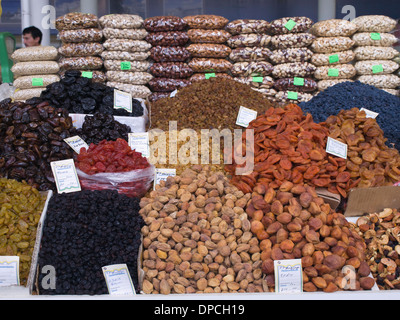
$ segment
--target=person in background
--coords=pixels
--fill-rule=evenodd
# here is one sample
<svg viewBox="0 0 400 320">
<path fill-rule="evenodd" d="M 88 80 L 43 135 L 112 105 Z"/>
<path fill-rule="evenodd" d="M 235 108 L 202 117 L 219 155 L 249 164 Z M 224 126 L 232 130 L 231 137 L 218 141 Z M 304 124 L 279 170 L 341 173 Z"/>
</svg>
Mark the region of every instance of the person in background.
<svg viewBox="0 0 400 320">
<path fill-rule="evenodd" d="M 23 33 L 23 40 L 24 44 L 26 47 L 39 46 L 41 45 L 42 38 L 42 34 L 41 30 L 34 26 L 30 26 L 30 27 L 25 28 L 22 33 Z"/>
</svg>

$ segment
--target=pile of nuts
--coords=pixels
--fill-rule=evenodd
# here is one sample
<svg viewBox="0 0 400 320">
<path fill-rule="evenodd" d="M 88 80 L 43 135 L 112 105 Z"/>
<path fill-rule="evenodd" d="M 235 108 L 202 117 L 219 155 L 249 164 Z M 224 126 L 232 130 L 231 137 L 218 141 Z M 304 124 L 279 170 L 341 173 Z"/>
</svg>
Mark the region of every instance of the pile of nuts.
<svg viewBox="0 0 400 320">
<path fill-rule="evenodd" d="M 270 291 L 274 291 L 274 260 L 291 259 L 301 259 L 303 270 L 303 291 L 308 292 L 320 291 L 331 292 L 343 290 L 369 290 L 374 286 L 375 282 L 373 278 L 369 277 L 370 271 L 365 258 L 365 244 L 362 238 L 342 214 L 334 212 L 329 205 L 320 198 L 312 187 L 301 184 L 294 184 L 287 181 L 277 190 L 260 185 L 255 188 L 246 210 L 251 222 L 251 230 L 260 242 L 262 269 L 266 275 L 265 280 Z"/>
<path fill-rule="evenodd" d="M 212 173 L 207 166 L 198 165 L 184 171 L 180 176 L 170 177 L 156 186 L 156 190 L 150 193 L 150 197 L 141 199 L 141 208 L 140 213 L 144 218 L 146 225 L 142 228 L 144 252 L 142 266 L 145 274 L 142 287 L 143 292 L 147 294 L 154 293 L 168 294 L 173 293 L 215 293 L 238 292 L 263 292 L 260 248 L 258 239 L 252 234 L 250 222 L 244 209 L 251 195 L 242 192 L 231 186 L 222 173 Z"/>
<path fill-rule="evenodd" d="M 399 245 L 400 229 L 399 225 L 400 219 L 400 213 L 398 209 L 385 208 L 382 211 L 365 215 L 357 219 L 356 225 L 356 229 L 360 235 L 364 238 L 367 246 L 366 251 L 366 258 L 373 276 L 377 283 L 379 289 L 383 290 L 400 289 L 400 243 Z"/>
</svg>

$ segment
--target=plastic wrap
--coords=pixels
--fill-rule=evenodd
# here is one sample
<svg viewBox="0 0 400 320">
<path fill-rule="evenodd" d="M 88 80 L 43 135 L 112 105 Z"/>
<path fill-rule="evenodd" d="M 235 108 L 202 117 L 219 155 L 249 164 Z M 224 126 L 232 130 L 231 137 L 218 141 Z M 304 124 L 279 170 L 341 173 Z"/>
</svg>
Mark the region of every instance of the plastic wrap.
<svg viewBox="0 0 400 320">
<path fill-rule="evenodd" d="M 62 58 L 59 60 L 59 64 L 60 68 L 67 70 L 73 69 L 76 70 L 96 70 L 101 69 L 103 65 L 103 61 L 100 57 L 92 56 L 88 56 L 86 57 L 76 57 Z"/>
<path fill-rule="evenodd" d="M 365 32 L 361 32 L 353 35 L 352 39 L 354 42 L 355 46 L 375 46 L 388 47 L 392 46 L 397 42 L 397 38 L 394 34 L 386 33 L 380 33 L 380 39 L 372 39 L 371 34 L 372 33 Z"/>
<path fill-rule="evenodd" d="M 90 77 L 92 80 L 92 82 L 100 83 L 104 83 L 106 80 L 106 76 L 104 72 L 103 71 L 95 70 L 86 71 L 84 70 L 79 70 L 82 74 L 82 72 L 86 72 L 90 73 L 90 76 L 86 76 L 86 77 Z M 63 78 L 65 73 L 65 71 L 61 71 L 60 74 L 61 78 Z"/>
<path fill-rule="evenodd" d="M 231 71 L 232 63 L 225 59 L 203 58 L 193 58 L 188 64 L 191 69 L 195 72 L 202 72 L 207 73 L 214 72 L 212 73 L 224 72 L 228 72 L 230 69 Z"/>
<path fill-rule="evenodd" d="M 65 30 L 72 30 L 86 28 L 97 28 L 99 25 L 98 17 L 96 15 L 92 14 L 76 12 L 71 12 L 59 17 L 55 21 L 55 26 L 58 31 Z"/>
<path fill-rule="evenodd" d="M 264 61 L 269 60 L 269 58 L 271 54 L 271 50 L 265 47 L 239 47 L 241 48 L 236 48 L 232 50 L 229 56 L 230 60 L 234 62 L 256 61 Z"/>
<path fill-rule="evenodd" d="M 14 62 L 18 62 L 39 61 L 53 61 L 57 59 L 58 55 L 57 48 L 50 46 L 32 46 L 34 47 L 29 47 L 17 49 L 12 53 L 11 58 Z"/>
<path fill-rule="evenodd" d="M 129 61 L 129 63 L 125 68 L 124 65 L 126 65 L 126 61 L 116 60 L 105 60 L 104 62 L 104 66 L 107 71 L 116 71 L 137 72 L 146 72 L 148 71 L 151 64 L 150 62 L 145 60 L 133 61 Z"/>
<path fill-rule="evenodd" d="M 186 32 L 189 38 L 192 43 L 205 43 L 222 44 L 227 42 L 227 41 L 231 36 L 231 35 L 228 31 L 222 30 L 216 30 L 218 29 L 210 30 L 194 29 L 190 29 Z"/>
<path fill-rule="evenodd" d="M 300 48 L 310 46 L 313 42 L 315 38 L 315 36 L 309 33 L 295 33 L 291 34 L 287 34 L 275 35 L 271 37 L 271 44 L 274 49 Z"/>
<path fill-rule="evenodd" d="M 99 22 L 102 28 L 108 28 L 129 29 L 134 29 L 143 27 L 144 20 L 141 16 L 130 14 L 109 14 L 103 16 L 99 18 Z"/>
<path fill-rule="evenodd" d="M 371 85 L 379 88 L 392 89 L 396 89 L 399 85 L 400 87 L 400 79 L 397 75 L 391 74 L 377 74 L 373 75 L 362 75 L 357 77 L 357 80 L 363 83 Z"/>
<path fill-rule="evenodd" d="M 381 74 L 390 74 L 396 71 L 399 67 L 399 66 L 396 62 L 389 60 L 364 60 L 362 61 L 357 61 L 354 65 L 358 75 L 369 75 L 378 73 Z"/>
<path fill-rule="evenodd" d="M 320 53 L 331 53 L 349 50 L 351 48 L 352 48 L 355 43 L 350 37 L 345 37 L 339 36 L 337 37 L 319 37 L 314 40 L 310 47 L 313 52 Z"/>
<path fill-rule="evenodd" d="M 358 32 L 380 32 L 384 33 L 393 31 L 396 26 L 397 22 L 396 20 L 384 15 L 365 15 L 363 16 L 359 16 L 351 21 L 358 27 Z"/>
<path fill-rule="evenodd" d="M 181 79 L 188 78 L 193 74 L 193 70 L 191 69 L 187 63 L 181 62 L 163 62 L 159 63 L 154 63 L 150 68 L 150 72 L 153 76 L 157 77 L 166 78 Z"/>
<path fill-rule="evenodd" d="M 295 84 L 295 79 L 293 78 L 282 78 L 277 80 L 276 80 L 274 84 L 274 88 L 279 91 L 287 91 L 308 92 L 312 92 L 318 89 L 317 83 L 314 79 L 310 78 L 304 78 L 304 84 L 300 85 Z"/>
<path fill-rule="evenodd" d="M 112 81 L 107 81 L 106 85 L 108 86 L 131 94 L 133 98 L 137 98 L 146 99 L 151 93 L 151 91 L 144 85 L 140 85 L 130 84 Z"/>
<path fill-rule="evenodd" d="M 277 19 L 274 20 L 270 22 L 270 27 L 269 29 L 272 34 L 279 34 L 296 33 L 300 33 L 305 32 L 309 30 L 313 23 L 313 22 L 310 18 L 303 16 L 299 16 L 297 17 L 285 17 Z M 292 28 L 288 27 L 288 22 L 293 20 L 295 24 Z"/>
<path fill-rule="evenodd" d="M 64 43 L 71 43 L 92 42 L 100 42 L 103 38 L 103 33 L 101 29 L 95 28 L 90 28 L 88 29 L 64 30 L 60 31 L 59 34 L 60 40 Z"/>
<path fill-rule="evenodd" d="M 171 31 L 169 32 L 156 32 L 150 33 L 146 36 L 145 40 L 153 46 L 183 46 L 189 41 L 189 37 L 187 33 L 182 31 Z"/>
<path fill-rule="evenodd" d="M 40 97 L 42 91 L 46 90 L 45 86 L 41 88 L 21 89 L 15 91 L 13 95 L 12 94 L 12 99 L 18 101 L 23 101 L 36 97 Z"/>
<path fill-rule="evenodd" d="M 281 78 L 302 77 L 309 77 L 313 75 L 316 69 L 316 67 L 312 64 L 308 62 L 295 62 L 291 63 L 288 63 L 275 65 L 273 69 L 272 74 L 274 78 Z"/>
<path fill-rule="evenodd" d="M 58 50 L 60 55 L 64 56 L 65 57 L 75 57 L 92 56 L 101 55 L 104 49 L 102 44 L 97 42 L 91 42 L 87 43 L 64 43 Z"/>
<path fill-rule="evenodd" d="M 354 59 L 355 55 L 353 51 L 354 50 L 347 50 L 345 51 L 329 53 L 314 53 L 311 59 L 311 63 L 312 63 L 316 66 L 330 65 L 343 64 L 350 62 Z M 337 55 L 337 59 L 336 60 L 336 55 Z"/>
<path fill-rule="evenodd" d="M 261 89 L 269 89 L 273 88 L 274 84 L 274 80 L 273 78 L 269 76 L 265 76 L 260 79 L 260 77 L 256 77 L 248 76 L 246 77 L 235 77 L 234 80 L 247 85 L 251 86 L 252 88 Z"/>
<path fill-rule="evenodd" d="M 150 53 L 150 58 L 157 62 L 184 62 L 189 59 L 191 55 L 187 48 L 179 46 L 156 46 L 151 48 Z"/>
<path fill-rule="evenodd" d="M 187 86 L 191 84 L 190 80 L 186 79 L 182 79 L 160 78 L 153 78 L 148 84 L 151 90 L 154 92 L 154 91 L 159 92 L 171 92 L 177 89 Z"/>
<path fill-rule="evenodd" d="M 181 31 L 185 29 L 187 27 L 187 23 L 182 18 L 175 16 L 154 16 L 156 17 L 151 17 L 144 20 L 144 27 L 147 31 L 151 32 L 174 31 Z"/>
<path fill-rule="evenodd" d="M 322 91 L 336 84 L 349 81 L 351 82 L 354 80 L 348 79 L 327 79 L 325 80 L 321 80 L 317 82 L 319 92 L 320 91 Z"/>
<path fill-rule="evenodd" d="M 269 58 L 273 64 L 278 64 L 293 62 L 306 62 L 310 60 L 313 55 L 313 52 L 309 49 L 305 47 L 301 47 L 303 48 L 292 48 L 273 50 L 270 55 Z"/>
<path fill-rule="evenodd" d="M 153 92 L 149 95 L 148 99 L 150 102 L 154 102 L 158 100 L 163 98 L 167 98 L 170 97 L 170 92 Z"/>
<path fill-rule="evenodd" d="M 328 20 L 318 21 L 311 27 L 310 32 L 316 36 L 321 37 L 349 36 L 352 36 L 358 29 L 357 25 L 350 21 L 341 19 L 330 19 Z"/>
<path fill-rule="evenodd" d="M 271 35 L 251 33 L 253 34 L 244 34 L 236 35 L 231 37 L 227 40 L 227 44 L 232 48 L 245 47 L 254 47 L 252 46 L 266 47 L 268 46 L 271 40 Z"/>
<path fill-rule="evenodd" d="M 107 39 L 103 44 L 104 48 L 111 51 L 116 51 L 137 52 L 143 52 L 148 51 L 151 49 L 152 45 L 146 41 L 142 40 L 111 39 Z"/>
<path fill-rule="evenodd" d="M 319 80 L 336 79 L 350 79 L 356 75 L 356 71 L 355 67 L 351 64 L 337 64 L 339 65 L 329 66 L 321 66 L 317 67 L 315 73 L 314 72 L 314 77 Z"/>
<path fill-rule="evenodd" d="M 358 60 L 390 60 L 394 58 L 399 55 L 399 52 L 395 49 L 391 47 L 366 46 L 361 46 L 363 47 L 357 47 L 353 50 L 355 55 L 355 59 Z"/>
<path fill-rule="evenodd" d="M 55 61 L 35 61 L 34 63 L 30 62 L 19 62 L 15 64 L 11 67 L 11 71 L 13 72 L 14 78 L 16 78 L 20 76 L 28 75 L 47 74 L 54 74 L 58 73 L 60 69 L 59 64 Z"/>
<path fill-rule="evenodd" d="M 206 76 L 206 73 L 195 73 L 188 79 L 192 82 L 194 82 L 208 79 L 208 76 Z M 230 79 L 234 78 L 232 76 L 226 73 L 214 73 L 210 76 L 212 77 L 221 78 Z"/>
<path fill-rule="evenodd" d="M 313 97 L 313 95 L 309 93 L 303 92 L 296 92 L 297 94 L 297 99 L 293 99 L 289 98 L 289 92 L 291 91 L 278 91 L 275 96 L 275 98 L 279 101 L 289 103 L 289 102 L 294 103 L 306 102 L 312 99 Z"/>
<path fill-rule="evenodd" d="M 194 29 L 205 29 L 209 30 L 214 29 L 223 29 L 229 21 L 229 20 L 221 16 L 215 15 L 190 15 L 192 16 L 187 16 L 183 18 L 184 20 L 187 24 L 189 28 Z"/>
<path fill-rule="evenodd" d="M 225 28 L 225 29 L 233 35 L 235 35 L 247 33 L 267 33 L 269 30 L 270 24 L 266 20 L 246 19 L 238 19 L 228 23 Z"/>
<path fill-rule="evenodd" d="M 245 77 L 254 75 L 261 76 L 266 76 L 270 74 L 274 68 L 272 64 L 268 62 L 264 61 L 257 61 L 253 62 L 240 62 L 234 63 L 231 69 L 231 72 L 233 76 L 238 76 Z"/>
<path fill-rule="evenodd" d="M 146 72 L 137 72 L 115 71 L 108 71 L 107 70 L 106 75 L 108 81 L 118 82 L 131 84 L 144 85 L 148 83 L 153 77 L 150 73 Z"/>
<path fill-rule="evenodd" d="M 192 57 L 217 58 L 227 58 L 231 52 L 231 48 L 223 44 L 203 44 L 197 43 L 199 44 L 190 44 L 187 48 L 187 49 L 190 53 Z"/>
<path fill-rule="evenodd" d="M 19 89 L 27 89 L 36 88 L 38 87 L 33 80 L 38 78 L 42 80 L 40 81 L 44 84 L 38 86 L 40 87 L 45 87 L 50 84 L 54 82 L 56 82 L 60 80 L 59 76 L 55 74 L 42 74 L 44 75 L 23 76 L 19 77 L 13 81 L 13 86 Z"/>
<path fill-rule="evenodd" d="M 148 33 L 144 28 L 136 29 L 125 29 L 109 28 L 105 28 L 101 31 L 103 31 L 104 38 L 109 39 L 122 39 L 139 40 L 143 40 L 148 34 Z"/>
<path fill-rule="evenodd" d="M 101 57 L 105 60 L 111 60 L 132 61 L 142 61 L 147 59 L 150 55 L 150 51 L 135 52 L 119 51 L 104 51 L 101 53 Z"/>
</svg>

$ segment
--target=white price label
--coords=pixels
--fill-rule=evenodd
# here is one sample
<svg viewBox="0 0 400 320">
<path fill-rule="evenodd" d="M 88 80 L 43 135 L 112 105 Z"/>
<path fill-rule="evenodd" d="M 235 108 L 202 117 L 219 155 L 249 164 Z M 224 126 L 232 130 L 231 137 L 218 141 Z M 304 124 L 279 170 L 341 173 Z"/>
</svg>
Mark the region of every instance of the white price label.
<svg viewBox="0 0 400 320">
<path fill-rule="evenodd" d="M 248 127 L 249 123 L 257 117 L 257 111 L 256 111 L 240 106 L 236 122 L 236 126 L 237 125 L 244 127 Z"/>
<path fill-rule="evenodd" d="M 0 256 L 0 287 L 7 286 L 9 286 L 20 285 L 19 272 L 19 256 Z"/>
<path fill-rule="evenodd" d="M 290 259 L 288 260 L 275 260 L 274 263 L 275 285 L 275 291 L 281 293 L 298 293 L 303 291 L 303 283 L 302 268 L 301 259 Z"/>
<path fill-rule="evenodd" d="M 170 176 L 176 176 L 176 169 L 166 169 L 156 168 L 155 171 L 154 188 L 155 190 L 155 186 L 161 182 L 161 181 L 165 181 Z"/>
<path fill-rule="evenodd" d="M 360 111 L 364 111 L 366 113 L 366 117 L 368 118 L 372 118 L 374 119 L 380 114 L 376 112 L 373 112 L 373 111 L 363 108 L 361 108 Z"/>
<path fill-rule="evenodd" d="M 116 264 L 102 267 L 103 274 L 105 278 L 109 294 L 112 295 L 137 295 L 129 272 L 128 268 L 126 264 Z"/>
<path fill-rule="evenodd" d="M 128 111 L 128 112 L 132 112 L 132 95 L 128 93 L 115 89 L 114 90 L 114 108 L 117 109 L 124 109 Z"/>
<path fill-rule="evenodd" d="M 132 150 L 136 149 L 134 150 L 141 153 L 143 157 L 149 158 L 150 154 L 149 140 L 149 136 L 148 132 L 144 132 L 142 133 L 129 133 L 128 136 L 128 143 Z"/>
<path fill-rule="evenodd" d="M 88 145 L 81 137 L 77 136 L 72 136 L 74 137 L 65 138 L 64 140 L 75 152 L 79 154 L 82 147 L 86 149 L 86 151 L 89 147 Z"/>
<path fill-rule="evenodd" d="M 347 144 L 341 142 L 330 137 L 328 137 L 326 149 L 326 152 L 331 154 L 342 158 L 347 159 L 347 151 L 348 147 Z"/>
<path fill-rule="evenodd" d="M 73 159 L 65 159 L 67 160 L 54 161 L 50 163 L 52 171 L 54 176 L 57 189 L 58 193 L 68 193 L 72 192 L 81 191 L 81 187 Z"/>
</svg>

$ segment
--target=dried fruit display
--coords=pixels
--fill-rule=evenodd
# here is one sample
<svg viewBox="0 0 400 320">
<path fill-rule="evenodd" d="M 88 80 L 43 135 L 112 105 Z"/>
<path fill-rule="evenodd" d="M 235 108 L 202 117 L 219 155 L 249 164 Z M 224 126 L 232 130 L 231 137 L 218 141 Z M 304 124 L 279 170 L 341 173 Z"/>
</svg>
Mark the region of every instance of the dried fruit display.
<svg viewBox="0 0 400 320">
<path fill-rule="evenodd" d="M 137 293 L 141 292 L 138 283 L 137 263 L 141 242 L 140 228 L 144 225 L 142 217 L 138 214 L 140 201 L 136 198 L 130 198 L 111 190 L 93 191 L 84 190 L 80 192 L 54 194 L 50 199 L 46 216 L 43 226 L 43 233 L 38 260 L 38 270 L 42 270 L 43 267 L 49 265 L 55 268 L 57 280 L 55 289 L 44 287 L 42 283 L 47 283 L 45 278 L 47 274 L 42 272 L 38 273 L 38 294 L 43 295 L 59 295 L 63 294 L 74 295 L 92 295 L 109 294 L 101 267 L 115 264 L 126 263 Z"/>
<path fill-rule="evenodd" d="M 33 252 L 36 239 L 36 234 L 37 228 L 44 206 L 46 199 L 46 195 L 41 193 L 36 189 L 24 182 L 18 182 L 12 179 L 0 178 L 0 256 L 19 256 L 20 261 L 19 266 L 19 270 L 20 284 L 26 286 L 30 270 Z"/>
<path fill-rule="evenodd" d="M 346 160 L 326 153 L 326 144 L 329 131 L 326 127 L 314 122 L 310 114 L 305 115 L 299 106 L 291 103 L 282 108 L 271 108 L 259 116 L 249 124 L 248 129 L 254 129 L 254 169 L 249 175 L 235 175 L 236 169 L 244 165 L 238 165 L 234 160 L 237 156 L 233 153 L 233 164 L 225 165 L 225 170 L 232 175 L 232 183 L 244 192 L 251 192 L 258 185 L 262 185 L 266 188 L 270 187 L 276 189 L 286 182 L 297 184 L 306 183 L 318 187 L 328 188 L 331 192 L 339 193 L 346 198 L 346 191 L 343 187 L 354 187 L 344 171 L 346 170 Z M 242 134 L 243 150 L 246 145 L 246 132 Z"/>
<path fill-rule="evenodd" d="M 366 256 L 369 267 L 375 280 L 380 290 L 385 290 L 400 289 L 400 225 L 400 211 L 397 209 L 386 208 L 381 211 L 368 214 L 358 218 L 356 224 L 356 229 L 365 241 L 367 246 L 366 251 Z"/>
<path fill-rule="evenodd" d="M 374 118 L 367 118 L 365 112 L 356 108 L 340 111 L 337 116 L 329 116 L 326 121 L 320 124 L 329 129 L 329 136 L 339 141 L 346 143 L 348 147 L 346 166 L 346 172 L 341 173 L 339 186 L 349 191 L 349 186 L 354 185 L 358 187 L 373 187 L 391 185 L 396 182 L 400 181 L 400 155 L 398 150 L 387 146 L 383 131 Z"/>
<path fill-rule="evenodd" d="M 66 109 L 53 107 L 47 102 L 38 103 L 37 99 L 26 100 L 26 103 L 18 102 L 13 103 L 9 98 L 0 102 L 0 176 L 20 181 L 24 180 L 29 184 L 41 191 L 50 190 L 55 190 L 54 179 L 49 162 L 73 158 L 75 152 L 62 140 L 71 136 L 75 135 L 75 128 L 73 127 L 72 120 Z"/>
<path fill-rule="evenodd" d="M 369 275 L 370 271 L 365 258 L 366 245 L 363 239 L 346 219 L 343 214 L 333 211 L 328 203 L 318 196 L 313 187 L 306 185 L 286 182 L 276 189 L 259 185 L 255 188 L 246 210 L 251 222 L 251 230 L 260 242 L 262 269 L 266 275 L 265 279 L 270 291 L 274 291 L 274 261 L 285 259 L 301 259 L 303 270 L 303 290 L 307 292 L 319 291 L 332 292 L 343 290 L 370 290 L 376 282 Z"/>
</svg>

